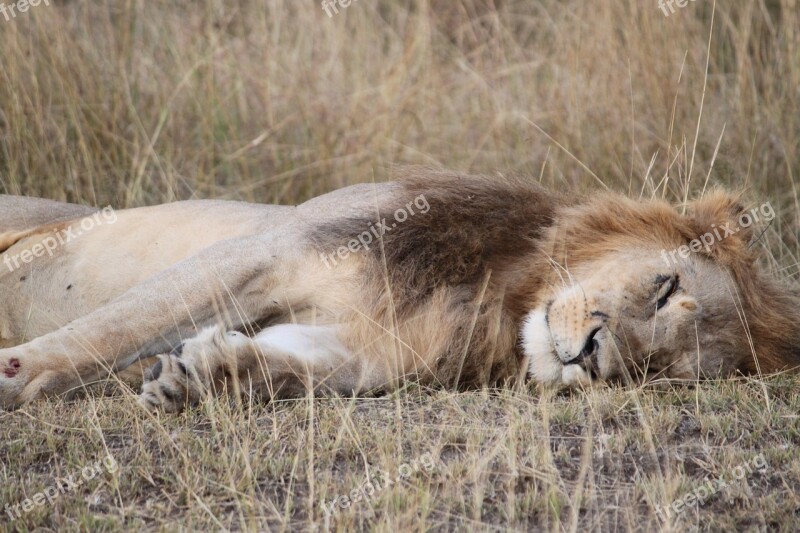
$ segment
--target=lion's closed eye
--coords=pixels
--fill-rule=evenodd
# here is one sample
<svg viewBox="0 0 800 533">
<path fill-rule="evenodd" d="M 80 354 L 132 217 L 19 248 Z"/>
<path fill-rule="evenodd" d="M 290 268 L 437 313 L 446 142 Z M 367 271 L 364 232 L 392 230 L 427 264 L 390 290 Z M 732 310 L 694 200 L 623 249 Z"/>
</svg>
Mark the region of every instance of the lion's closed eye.
<svg viewBox="0 0 800 533">
<path fill-rule="evenodd" d="M 656 297 L 657 303 L 657 310 L 662 309 L 667 304 L 669 300 L 680 288 L 679 281 L 679 276 L 675 274 L 668 276 L 659 276 L 655 282 L 659 285 Z"/>
</svg>

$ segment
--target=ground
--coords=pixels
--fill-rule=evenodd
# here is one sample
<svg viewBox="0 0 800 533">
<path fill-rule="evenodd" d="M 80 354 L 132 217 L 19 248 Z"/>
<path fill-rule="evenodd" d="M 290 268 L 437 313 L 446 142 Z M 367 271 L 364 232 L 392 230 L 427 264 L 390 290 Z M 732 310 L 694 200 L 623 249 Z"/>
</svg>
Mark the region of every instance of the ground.
<svg viewBox="0 0 800 533">
<path fill-rule="evenodd" d="M 119 387 L 96 388 L 89 396 L 69 402 L 43 402 L 0 417 L 0 454 L 6 479 L 0 490 L 1 501 L 19 503 L 62 482 L 68 487 L 12 523 L 21 529 L 43 527 L 52 530 L 248 530 L 299 531 L 326 528 L 345 532 L 370 528 L 385 531 L 442 529 L 503 530 L 640 530 L 796 530 L 800 521 L 800 401 L 797 378 L 784 376 L 765 380 L 746 380 L 677 387 L 617 388 L 566 394 L 542 393 L 528 389 L 460 393 L 411 388 L 389 396 L 363 399 L 321 398 L 266 404 L 210 403 L 179 416 L 152 417 L 137 409 Z M 81 470 L 99 462 L 104 466 L 98 476 Z M 62 480 L 71 476 L 82 484 L 76 489 Z M 704 502 L 685 500 L 693 493 Z"/>
<path fill-rule="evenodd" d="M 690 2 L 672 12 L 638 0 L 359 0 L 329 16 L 318 1 L 274 0 L 51 1 L 0 19 L 0 192 L 121 208 L 197 197 L 295 203 L 347 184 L 386 179 L 395 163 L 416 163 L 468 171 L 527 175 L 555 189 L 580 193 L 610 188 L 637 198 L 663 197 L 679 206 L 717 185 L 743 191 L 750 206 L 770 203 L 778 215 L 757 242 L 766 270 L 797 283 L 800 158 L 800 18 L 796 0 L 745 2 Z M 799 377 L 786 375 L 687 385 L 617 388 L 558 394 L 527 388 L 457 393 L 413 387 L 376 399 L 321 398 L 240 405 L 214 401 L 180 415 L 153 417 L 135 407 L 135 390 L 109 381 L 71 399 L 52 399 L 0 417 L 0 530 L 106 531 L 237 530 L 639 530 L 800 530 Z"/>
</svg>

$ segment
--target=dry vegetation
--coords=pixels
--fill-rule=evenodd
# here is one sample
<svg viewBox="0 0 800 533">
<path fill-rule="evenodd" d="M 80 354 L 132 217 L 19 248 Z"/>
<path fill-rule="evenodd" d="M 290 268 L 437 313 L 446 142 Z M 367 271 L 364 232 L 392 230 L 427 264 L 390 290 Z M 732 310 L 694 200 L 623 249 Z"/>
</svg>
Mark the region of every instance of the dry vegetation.
<svg viewBox="0 0 800 533">
<path fill-rule="evenodd" d="M 605 186 L 636 196 L 662 196 L 678 203 L 717 184 L 746 189 L 755 206 L 768 200 L 780 214 L 761 240 L 765 264 L 782 276 L 797 277 L 800 163 L 800 7 L 797 0 L 736 0 L 715 6 L 712 35 L 712 1 L 699 0 L 665 18 L 654 0 L 411 0 L 359 0 L 329 19 L 316 0 L 154 1 L 61 1 L 0 22 L 0 193 L 26 194 L 97 205 L 136 206 L 197 196 L 293 203 L 349 183 L 386 179 L 392 164 L 410 162 L 461 169 L 526 173 L 552 187 L 583 191 Z M 410 388 L 388 397 L 353 400 L 332 398 L 233 407 L 221 402 L 157 420 L 133 408 L 133 392 L 111 383 L 75 400 L 42 402 L 0 417 L 0 503 L 19 503 L 110 453 L 121 465 L 12 523 L 0 514 L 1 530 L 309 530 L 540 529 L 557 530 L 800 529 L 800 378 L 784 376 L 664 389 L 616 389 L 557 396 L 531 389 L 454 394 Z M 328 518 L 318 502 L 350 493 L 379 468 L 389 473 L 427 453 L 437 464 Z M 653 510 L 681 498 L 708 479 L 726 478 L 761 452 L 769 465 L 665 523 Z"/>
</svg>

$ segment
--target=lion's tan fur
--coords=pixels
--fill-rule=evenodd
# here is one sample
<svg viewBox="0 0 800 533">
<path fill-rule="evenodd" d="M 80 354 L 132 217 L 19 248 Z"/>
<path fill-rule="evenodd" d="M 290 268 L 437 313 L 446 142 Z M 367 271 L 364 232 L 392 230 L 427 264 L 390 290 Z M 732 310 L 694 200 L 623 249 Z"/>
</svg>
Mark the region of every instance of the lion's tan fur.
<svg viewBox="0 0 800 533">
<path fill-rule="evenodd" d="M 6 296 L 0 309 L 0 368 L 18 360 L 22 366 L 0 377 L 0 402 L 13 406 L 46 393 L 54 393 L 169 349 L 201 325 L 224 320 L 231 327 L 254 334 L 260 328 L 287 322 L 338 324 L 341 338 L 366 370 L 358 379 L 393 386 L 407 377 L 454 388 L 514 381 L 531 371 L 519 332 L 530 311 L 541 308 L 570 323 L 560 330 L 553 329 L 552 338 L 578 348 L 593 320 L 605 315 L 608 327 L 623 327 L 626 317 L 609 312 L 623 310 L 627 286 L 589 280 L 595 271 L 624 272 L 627 282 L 646 302 L 652 281 L 636 278 L 637 258 L 648 261 L 650 272 L 660 271 L 652 256 L 659 249 L 673 249 L 706 232 L 710 224 L 732 219 L 740 209 L 737 198 L 719 191 L 693 204 L 686 216 L 661 201 L 637 202 L 609 193 L 587 198 L 556 195 L 527 180 L 476 176 L 414 168 L 399 171 L 397 183 L 344 189 L 294 208 L 218 202 L 190 202 L 119 212 L 119 223 L 102 227 L 63 247 L 56 258 L 42 258 L 22 271 L 0 274 L 0 294 Z M 798 364 L 797 297 L 759 270 L 749 231 L 719 242 L 706 257 L 692 257 L 689 271 L 699 268 L 707 284 L 679 294 L 664 324 L 664 334 L 679 335 L 701 316 L 703 348 L 723 347 L 709 358 L 710 369 L 770 372 Z M 654 364 L 656 370 L 680 377 L 708 371 L 694 368 L 692 346 L 676 344 L 674 354 L 664 342 L 656 349 L 646 346 L 647 325 L 639 325 L 634 335 L 616 343 L 618 367 Z M 50 219 L 38 201 L 0 199 L 40 223 L 35 227 L 1 218 L 0 235 L 6 237 L 4 254 L 18 253 L 63 224 L 67 210 L 83 216 L 89 208 L 59 207 Z M 369 248 L 328 269 L 318 258 L 354 238 L 372 222 L 388 216 L 419 195 L 425 197 L 430 211 L 404 221 Z M 583 311 L 558 296 L 567 283 L 577 288 L 585 277 L 584 288 L 600 287 L 578 301 Z M 719 293 L 730 289 L 731 305 Z M 646 324 L 647 312 L 636 319 Z"/>
</svg>

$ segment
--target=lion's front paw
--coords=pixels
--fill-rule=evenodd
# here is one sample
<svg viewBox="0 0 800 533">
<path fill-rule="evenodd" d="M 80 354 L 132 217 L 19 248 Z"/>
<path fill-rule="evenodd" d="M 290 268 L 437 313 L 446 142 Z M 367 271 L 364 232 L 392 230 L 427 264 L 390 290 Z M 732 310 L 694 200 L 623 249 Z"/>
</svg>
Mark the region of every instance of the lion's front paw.
<svg viewBox="0 0 800 533">
<path fill-rule="evenodd" d="M 183 357 L 179 351 L 173 351 L 172 353 L 159 356 L 159 361 L 149 370 L 139 398 L 139 404 L 149 410 L 162 410 L 166 412 L 179 412 L 187 406 L 199 402 L 204 396 L 208 389 L 204 379 L 198 372 L 197 366 L 194 361 Z"/>
<path fill-rule="evenodd" d="M 229 366 L 227 362 L 234 348 L 242 343 L 241 335 L 235 332 L 229 333 L 218 327 L 212 327 L 204 330 L 197 336 L 187 341 L 178 349 L 169 354 L 159 356 L 159 360 L 146 377 L 140 397 L 140 404 L 151 410 L 160 409 L 169 412 L 178 412 L 188 405 L 196 404 L 211 393 L 216 392 L 217 387 L 230 372 L 225 373 Z"/>
</svg>

